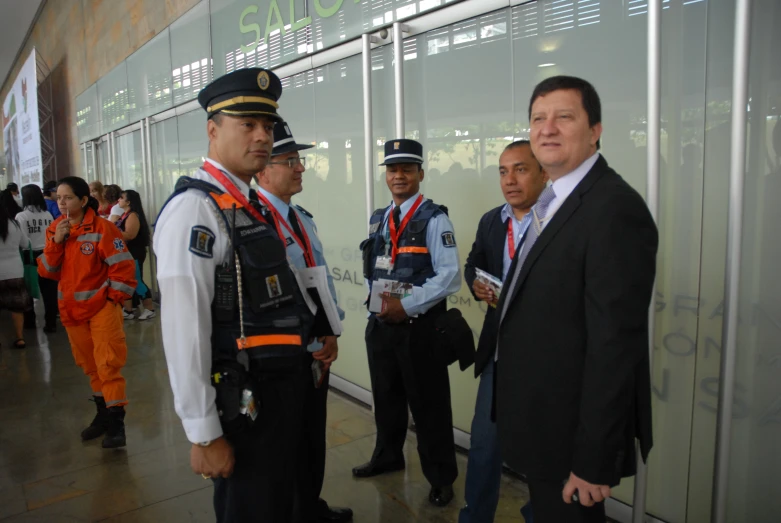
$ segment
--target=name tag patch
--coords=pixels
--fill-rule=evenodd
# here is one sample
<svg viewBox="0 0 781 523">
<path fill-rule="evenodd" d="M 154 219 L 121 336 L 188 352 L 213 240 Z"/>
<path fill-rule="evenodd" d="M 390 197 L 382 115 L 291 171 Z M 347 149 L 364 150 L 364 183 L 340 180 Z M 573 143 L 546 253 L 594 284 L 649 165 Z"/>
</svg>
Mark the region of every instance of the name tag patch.
<svg viewBox="0 0 781 523">
<path fill-rule="evenodd" d="M 199 225 L 192 227 L 190 240 L 189 251 L 198 256 L 206 258 L 213 258 L 213 249 L 215 241 L 215 234 L 207 227 Z"/>
<path fill-rule="evenodd" d="M 456 243 L 455 236 L 453 232 L 446 232 L 442 234 L 442 243 L 444 247 L 455 247 Z"/>
</svg>

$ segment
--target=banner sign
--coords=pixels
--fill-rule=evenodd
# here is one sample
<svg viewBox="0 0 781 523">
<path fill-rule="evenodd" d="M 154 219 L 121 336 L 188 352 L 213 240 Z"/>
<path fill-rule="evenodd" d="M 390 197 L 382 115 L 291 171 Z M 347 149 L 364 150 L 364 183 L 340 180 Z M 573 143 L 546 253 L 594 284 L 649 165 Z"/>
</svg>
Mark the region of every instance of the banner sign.
<svg viewBox="0 0 781 523">
<path fill-rule="evenodd" d="M 3 137 L 8 181 L 16 182 L 20 187 L 31 184 L 42 186 L 43 182 L 40 133 L 37 91 L 37 77 L 36 54 L 34 49 L 21 69 L 3 103 Z"/>
</svg>

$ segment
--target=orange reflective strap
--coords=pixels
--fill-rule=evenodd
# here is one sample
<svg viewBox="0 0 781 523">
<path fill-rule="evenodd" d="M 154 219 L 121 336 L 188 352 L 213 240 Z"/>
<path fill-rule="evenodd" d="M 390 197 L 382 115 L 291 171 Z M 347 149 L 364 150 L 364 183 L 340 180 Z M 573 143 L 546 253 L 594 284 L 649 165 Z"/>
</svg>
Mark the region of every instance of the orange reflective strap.
<svg viewBox="0 0 781 523">
<path fill-rule="evenodd" d="M 302 345 L 302 339 L 300 335 L 258 335 L 247 337 L 243 343 L 241 339 L 237 339 L 237 345 L 239 350 L 241 350 L 258 347 L 276 345 Z"/>
<path fill-rule="evenodd" d="M 243 208 L 242 204 L 239 202 L 228 193 L 219 194 L 215 193 L 209 193 L 215 200 L 218 204 L 221 210 L 225 210 L 232 209 L 234 204 L 238 208 Z"/>
<path fill-rule="evenodd" d="M 428 254 L 428 250 L 427 247 L 416 247 L 413 246 L 409 247 L 401 247 L 397 250 L 399 254 Z"/>
</svg>

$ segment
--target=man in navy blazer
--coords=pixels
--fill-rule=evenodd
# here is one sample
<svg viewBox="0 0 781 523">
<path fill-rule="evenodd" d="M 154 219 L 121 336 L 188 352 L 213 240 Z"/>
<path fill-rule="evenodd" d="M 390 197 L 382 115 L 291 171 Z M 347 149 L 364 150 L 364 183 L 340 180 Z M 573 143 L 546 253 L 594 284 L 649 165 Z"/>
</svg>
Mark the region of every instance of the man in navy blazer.
<svg viewBox="0 0 781 523">
<path fill-rule="evenodd" d="M 509 269 L 522 237 L 531 221 L 530 210 L 545 187 L 548 177 L 534 156 L 529 141 L 519 140 L 508 145 L 500 157 L 499 174 L 500 186 L 507 203 L 489 211 L 480 220 L 475 240 L 465 266 L 465 278 L 475 298 L 488 305 L 475 359 L 475 375 L 480 381 L 471 432 L 471 442 L 468 461 L 465 492 L 466 504 L 459 514 L 459 523 L 493 522 L 499 497 L 502 461 L 499 450 L 496 426 L 491 414 L 493 399 L 495 361 L 497 353 L 497 329 L 496 304 L 499 297 L 476 278 L 476 269 L 480 269 L 503 281 Z"/>
</svg>

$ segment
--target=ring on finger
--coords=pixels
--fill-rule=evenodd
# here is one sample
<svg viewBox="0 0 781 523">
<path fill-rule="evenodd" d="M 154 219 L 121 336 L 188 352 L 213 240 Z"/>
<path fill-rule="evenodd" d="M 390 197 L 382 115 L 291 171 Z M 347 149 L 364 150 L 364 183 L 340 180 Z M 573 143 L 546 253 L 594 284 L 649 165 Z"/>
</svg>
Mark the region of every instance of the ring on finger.
<svg viewBox="0 0 781 523">
<path fill-rule="evenodd" d="M 208 479 L 212 479 L 211 476 L 205 474 L 201 474 L 202 478 L 208 480 Z"/>
</svg>

